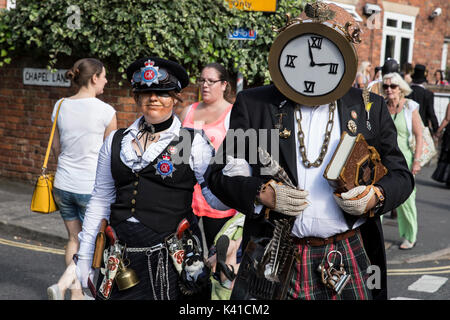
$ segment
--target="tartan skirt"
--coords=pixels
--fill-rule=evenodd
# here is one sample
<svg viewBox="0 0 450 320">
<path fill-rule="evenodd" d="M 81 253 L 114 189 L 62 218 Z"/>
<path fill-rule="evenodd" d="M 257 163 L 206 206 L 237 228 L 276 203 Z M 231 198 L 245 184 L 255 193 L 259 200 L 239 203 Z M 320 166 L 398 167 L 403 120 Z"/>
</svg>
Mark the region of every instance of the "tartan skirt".
<svg viewBox="0 0 450 320">
<path fill-rule="evenodd" d="M 367 279 L 371 276 L 367 272 L 367 268 L 371 265 L 363 245 L 361 235 L 358 229 L 355 235 L 343 240 L 323 246 L 295 245 L 297 251 L 294 263 L 292 275 L 289 282 L 289 287 L 286 299 L 293 300 L 372 300 L 371 292 L 367 287 Z M 321 274 L 318 270 L 319 265 L 324 264 L 327 268 L 327 254 L 333 250 L 337 250 L 341 253 L 345 271 L 352 277 L 339 295 L 322 283 Z M 340 258 L 339 254 L 330 254 L 330 260 L 335 266 L 339 266 L 340 262 Z"/>
</svg>

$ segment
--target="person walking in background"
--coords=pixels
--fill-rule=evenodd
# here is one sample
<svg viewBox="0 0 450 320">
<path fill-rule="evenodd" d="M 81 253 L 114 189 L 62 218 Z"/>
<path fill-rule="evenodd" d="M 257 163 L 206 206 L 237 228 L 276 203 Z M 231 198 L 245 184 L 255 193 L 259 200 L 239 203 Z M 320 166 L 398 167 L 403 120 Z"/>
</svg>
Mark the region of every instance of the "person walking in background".
<svg viewBox="0 0 450 320">
<path fill-rule="evenodd" d="M 411 91 L 411 89 L 398 73 L 390 73 L 383 76 L 383 88 L 385 92 L 388 108 L 397 130 L 397 141 L 400 148 L 413 175 L 415 175 L 421 170 L 420 160 L 423 142 L 422 137 L 422 128 L 420 116 L 418 111 L 419 105 L 414 101 L 405 98 Z M 399 248 L 403 250 L 412 249 L 416 243 L 417 233 L 417 210 L 415 201 L 416 195 L 416 187 L 407 200 L 397 208 L 397 217 L 400 236 L 404 239 Z M 409 141 L 414 134 L 416 141 L 416 150 L 411 150 Z"/>
<path fill-rule="evenodd" d="M 98 154 L 104 140 L 117 126 L 116 112 L 113 107 L 95 97 L 101 94 L 107 82 L 105 69 L 101 61 L 91 58 L 86 58 L 77 61 L 70 70 L 66 72 L 66 77 L 79 87 L 78 93 L 63 100 L 59 111 L 52 149 L 57 161 L 57 166 L 54 183 L 53 194 L 68 233 L 68 241 L 65 253 L 65 261 L 67 266 L 71 265 L 73 256 L 79 249 L 78 234 L 81 230 L 87 203 L 90 199 L 94 184 L 96 173 Z M 70 274 L 74 275 L 74 268 L 68 268 L 60 282 L 47 289 L 49 299 L 54 300 L 64 299 L 65 290 L 72 285 L 74 277 L 70 278 Z M 71 291 L 71 299 L 83 299 L 84 297 L 80 286 L 74 285 Z M 51 118 L 53 122 L 61 99 L 56 102 Z"/>
<path fill-rule="evenodd" d="M 374 75 L 372 81 L 381 81 L 382 79 L 382 66 L 376 66 L 374 69 Z"/>
<path fill-rule="evenodd" d="M 363 88 L 367 86 L 371 80 L 371 72 L 370 74 L 371 67 L 371 63 L 368 61 L 363 61 L 360 65 L 357 73 L 355 79 L 355 87 L 358 88 Z"/>
<path fill-rule="evenodd" d="M 201 90 L 202 101 L 195 103 L 184 109 L 180 116 L 183 126 L 189 128 L 202 129 L 213 145 L 216 151 L 221 144 L 225 136 L 229 126 L 230 115 L 232 107 L 231 87 L 227 70 L 220 63 L 210 63 L 204 67 L 198 80 Z M 207 248 L 210 249 L 216 235 L 227 221 L 236 214 L 236 210 L 232 209 L 225 211 L 221 211 L 213 209 L 207 203 L 202 194 L 200 185 L 195 185 L 192 206 L 193 210 L 196 215 L 202 219 Z"/>
<path fill-rule="evenodd" d="M 413 68 L 412 64 L 407 62 L 403 66 L 403 77 L 405 81 L 409 84 L 412 82 L 412 78 L 411 76 L 413 72 Z"/>
<path fill-rule="evenodd" d="M 440 139 L 442 137 L 441 149 L 440 154 L 438 161 L 437 167 L 433 173 L 432 178 L 433 179 L 439 182 L 444 182 L 447 188 L 450 188 L 450 102 L 447 107 L 445 116 L 436 132 L 436 138 Z"/>
<path fill-rule="evenodd" d="M 436 70 L 435 75 L 434 73 L 435 79 L 436 79 L 434 84 L 437 85 L 445 86 L 448 85 L 448 81 L 446 80 L 445 79 L 443 70 Z"/>
<path fill-rule="evenodd" d="M 381 68 L 381 74 L 382 75 L 377 78 L 374 77 L 374 80 L 368 84 L 367 89 L 370 92 L 383 96 L 384 92 L 382 86 L 383 83 L 382 76 L 389 73 L 395 72 L 399 72 L 399 67 L 398 63 L 395 59 L 389 58 L 384 62 L 384 63 L 382 67 Z"/>
<path fill-rule="evenodd" d="M 414 68 L 414 72 L 412 76 L 412 81 L 411 85 L 412 93 L 406 97 L 415 101 L 419 104 L 419 113 L 422 119 L 424 126 L 429 127 L 431 122 L 431 128 L 432 134 L 436 132 L 438 128 L 438 123 L 434 108 L 434 93 L 424 87 L 424 84 L 427 83 L 426 74 L 426 67 L 420 64 L 416 64 Z"/>
</svg>

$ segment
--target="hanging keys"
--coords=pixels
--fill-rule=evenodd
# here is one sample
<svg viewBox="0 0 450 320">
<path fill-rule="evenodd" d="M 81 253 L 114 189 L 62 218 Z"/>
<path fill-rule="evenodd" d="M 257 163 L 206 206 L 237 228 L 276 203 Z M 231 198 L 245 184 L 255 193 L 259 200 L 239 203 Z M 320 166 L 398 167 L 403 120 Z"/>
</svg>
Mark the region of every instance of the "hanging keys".
<svg viewBox="0 0 450 320">
<path fill-rule="evenodd" d="M 328 268 L 323 264 L 318 266 L 317 270 L 321 275 L 321 279 L 323 284 L 334 291 L 339 295 L 342 291 L 351 278 L 351 275 L 347 274 L 344 268 L 342 253 L 337 250 L 331 250 L 327 255 L 327 260 Z M 329 258 L 332 253 L 340 254 L 340 260 L 339 269 L 335 268 L 333 262 L 331 262 Z"/>
</svg>

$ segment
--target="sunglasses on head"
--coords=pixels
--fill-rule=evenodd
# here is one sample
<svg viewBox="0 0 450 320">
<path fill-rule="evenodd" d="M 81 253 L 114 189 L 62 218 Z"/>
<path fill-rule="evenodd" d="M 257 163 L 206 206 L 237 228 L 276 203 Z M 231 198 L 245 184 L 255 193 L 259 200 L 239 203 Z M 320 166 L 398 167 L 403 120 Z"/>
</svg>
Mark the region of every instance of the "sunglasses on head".
<svg viewBox="0 0 450 320">
<path fill-rule="evenodd" d="M 386 90 L 389 88 L 394 89 L 395 89 L 399 86 L 397 84 L 393 84 L 387 85 L 389 84 L 383 84 L 383 89 Z"/>
</svg>

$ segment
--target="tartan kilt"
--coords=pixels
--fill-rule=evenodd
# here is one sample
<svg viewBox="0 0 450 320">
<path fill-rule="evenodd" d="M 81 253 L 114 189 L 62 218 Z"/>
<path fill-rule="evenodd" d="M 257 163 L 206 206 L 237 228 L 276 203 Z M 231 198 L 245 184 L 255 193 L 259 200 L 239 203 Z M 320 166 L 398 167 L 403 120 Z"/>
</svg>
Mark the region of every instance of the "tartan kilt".
<svg viewBox="0 0 450 320">
<path fill-rule="evenodd" d="M 371 275 L 367 273 L 367 269 L 371 264 L 364 248 L 360 232 L 358 229 L 356 234 L 346 239 L 330 244 L 323 246 L 295 245 L 297 251 L 286 299 L 293 300 L 372 300 L 371 292 L 367 287 L 367 280 Z M 332 250 L 339 250 L 342 254 L 344 268 L 351 278 L 339 296 L 321 282 L 321 274 L 317 270 L 319 265 L 323 263 L 328 266 L 326 261 L 328 252 Z M 330 260 L 335 265 L 339 266 L 340 262 L 340 258 L 339 254 L 330 254 Z"/>
</svg>

